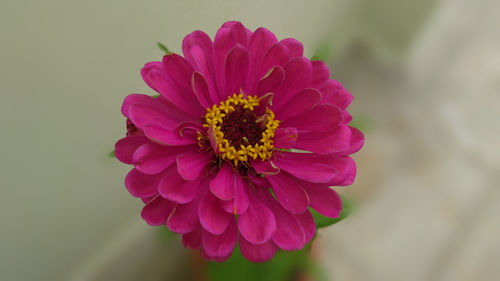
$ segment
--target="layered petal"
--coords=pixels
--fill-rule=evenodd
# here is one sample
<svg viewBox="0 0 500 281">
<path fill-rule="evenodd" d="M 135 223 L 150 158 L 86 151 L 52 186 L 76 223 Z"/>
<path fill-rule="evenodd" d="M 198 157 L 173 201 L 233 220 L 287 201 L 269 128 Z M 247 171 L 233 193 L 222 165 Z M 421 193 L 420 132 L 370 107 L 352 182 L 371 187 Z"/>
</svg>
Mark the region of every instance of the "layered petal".
<svg viewBox="0 0 500 281">
<path fill-rule="evenodd" d="M 252 243 L 247 240 L 240 234 L 239 244 L 240 250 L 243 256 L 248 260 L 254 262 L 264 262 L 270 260 L 279 249 L 279 248 L 271 239 L 266 242 L 261 244 L 256 244 Z"/>
<path fill-rule="evenodd" d="M 309 205 L 309 199 L 302 186 L 297 181 L 286 175 L 280 173 L 273 176 L 266 177 L 269 182 L 276 197 L 281 205 L 287 210 L 292 213 L 296 214 L 300 214 L 306 211 L 306 210 Z"/>
<path fill-rule="evenodd" d="M 269 240 L 276 231 L 276 221 L 274 216 L 270 209 L 261 202 L 254 195 L 250 195 L 250 203 L 246 212 L 238 216 L 238 227 L 240 232 L 244 239 L 254 244 L 262 244 Z"/>
<path fill-rule="evenodd" d="M 142 218 L 150 225 L 155 226 L 161 225 L 165 225 L 167 219 L 172 212 L 176 204 L 165 199 L 160 196 L 158 196 L 152 200 L 143 207 L 141 214 Z"/>
<path fill-rule="evenodd" d="M 318 157 L 317 155 L 309 153 L 302 153 L 282 152 L 274 161 L 275 165 L 281 169 L 286 171 L 290 174 L 300 179 L 307 180 L 305 181 L 324 183 L 333 179 L 338 173 L 336 168 L 326 163 L 325 162 L 322 157 Z"/>
</svg>

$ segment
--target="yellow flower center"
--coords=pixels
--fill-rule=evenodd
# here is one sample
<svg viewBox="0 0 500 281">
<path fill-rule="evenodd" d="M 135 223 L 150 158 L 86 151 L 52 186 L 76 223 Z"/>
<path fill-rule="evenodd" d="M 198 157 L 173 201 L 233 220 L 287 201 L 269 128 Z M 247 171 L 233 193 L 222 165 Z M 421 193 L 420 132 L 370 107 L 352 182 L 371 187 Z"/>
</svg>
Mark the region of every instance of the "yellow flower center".
<svg viewBox="0 0 500 281">
<path fill-rule="evenodd" d="M 210 144 L 215 153 L 220 159 L 233 162 L 236 167 L 239 163 L 246 164 L 251 159 L 257 159 L 266 160 L 271 157 L 274 149 L 273 140 L 275 132 L 279 125 L 280 120 L 275 120 L 275 115 L 268 107 L 261 113 L 255 112 L 255 109 L 259 108 L 260 102 L 257 96 L 245 96 L 241 93 L 238 95 L 234 94 L 218 104 L 206 109 L 203 126 L 208 128 L 208 136 L 198 133 L 198 142 L 201 147 L 205 147 Z"/>
</svg>

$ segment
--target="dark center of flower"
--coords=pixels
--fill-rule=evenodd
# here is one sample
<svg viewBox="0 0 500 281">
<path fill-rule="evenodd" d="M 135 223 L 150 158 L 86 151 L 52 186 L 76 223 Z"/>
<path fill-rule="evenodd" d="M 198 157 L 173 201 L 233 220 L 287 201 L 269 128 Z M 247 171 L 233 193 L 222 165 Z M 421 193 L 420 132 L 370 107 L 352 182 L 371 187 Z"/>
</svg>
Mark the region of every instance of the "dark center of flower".
<svg viewBox="0 0 500 281">
<path fill-rule="evenodd" d="M 234 147 L 253 145 L 258 144 L 262 137 L 262 133 L 266 130 L 265 122 L 257 122 L 257 116 L 253 111 L 240 105 L 235 107 L 235 111 L 231 112 L 222 119 L 221 131 L 224 135 L 224 138 Z"/>
<path fill-rule="evenodd" d="M 268 108 L 260 110 L 258 115 L 255 110 L 260 104 L 259 99 L 255 96 L 244 96 L 244 94 L 234 94 L 224 101 L 207 109 L 207 112 L 203 119 L 204 127 L 208 128 L 206 135 L 199 133 L 198 138 L 200 147 L 204 147 L 214 152 L 218 161 L 232 161 L 236 167 L 240 163 L 246 163 L 251 159 L 256 159 L 267 160 L 272 156 L 274 148 L 273 141 L 275 131 L 279 125 L 279 120 L 274 119 L 274 113 Z"/>
</svg>

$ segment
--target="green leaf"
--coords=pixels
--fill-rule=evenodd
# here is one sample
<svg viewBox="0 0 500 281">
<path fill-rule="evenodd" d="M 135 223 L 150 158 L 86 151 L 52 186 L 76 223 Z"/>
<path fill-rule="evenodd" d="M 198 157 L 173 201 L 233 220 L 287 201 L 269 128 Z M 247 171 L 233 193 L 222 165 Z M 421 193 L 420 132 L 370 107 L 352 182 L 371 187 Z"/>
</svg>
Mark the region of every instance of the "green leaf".
<svg viewBox="0 0 500 281">
<path fill-rule="evenodd" d="M 172 53 L 165 45 L 160 42 L 157 42 L 158 47 L 168 55 L 172 54 Z"/>
<path fill-rule="evenodd" d="M 226 261 L 222 263 L 208 262 L 207 269 L 209 280 L 214 281 L 233 281 L 236 279 L 239 281 L 281 281 L 296 280 L 296 273 L 307 271 L 306 266 L 311 263 L 307 247 L 300 251 L 287 252 L 283 251 L 278 252 L 272 260 L 262 263 L 254 263 L 247 260 L 242 256 L 240 250 L 236 247 L 231 257 Z"/>
<path fill-rule="evenodd" d="M 326 62 L 332 59 L 334 53 L 334 49 L 331 43 L 327 42 L 322 42 L 317 46 L 313 55 L 310 60 L 320 60 Z"/>
<path fill-rule="evenodd" d="M 355 115 L 357 116 L 354 116 L 352 121 L 349 124 L 349 125 L 358 129 L 365 132 L 369 130 L 373 127 L 372 121 L 369 117 L 365 116 Z"/>
<path fill-rule="evenodd" d="M 115 150 L 111 151 L 108 155 L 109 157 L 116 158 Z"/>
<path fill-rule="evenodd" d="M 351 213 L 354 207 L 353 202 L 342 195 L 340 195 L 343 204 L 343 208 L 338 218 L 332 218 L 326 217 L 322 215 L 314 210 L 310 210 L 314 218 L 317 228 L 321 228 L 329 226 L 339 222 L 344 219 L 348 217 Z"/>
</svg>

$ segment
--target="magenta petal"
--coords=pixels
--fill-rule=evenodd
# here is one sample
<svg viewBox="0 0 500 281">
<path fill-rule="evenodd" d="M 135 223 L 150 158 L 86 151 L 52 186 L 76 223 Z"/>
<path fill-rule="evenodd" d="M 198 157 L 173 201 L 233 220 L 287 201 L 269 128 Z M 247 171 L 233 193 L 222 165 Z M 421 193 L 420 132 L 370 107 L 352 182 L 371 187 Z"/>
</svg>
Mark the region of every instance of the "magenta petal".
<svg viewBox="0 0 500 281">
<path fill-rule="evenodd" d="M 203 110 L 192 93 L 188 93 L 184 90 L 180 88 L 181 86 L 177 85 L 170 77 L 163 74 L 157 71 L 151 71 L 149 76 L 154 85 L 158 90 L 163 97 L 179 109 L 195 117 L 201 116 L 203 114 Z M 191 73 L 188 78 L 189 84 L 190 86 Z"/>
<path fill-rule="evenodd" d="M 172 131 L 168 128 L 156 125 L 149 125 L 149 124 L 144 127 L 144 132 L 147 137 L 152 140 L 159 143 L 171 146 L 180 146 L 193 144 L 197 143 L 196 133 L 192 132 L 186 132 L 181 136 L 179 132 Z"/>
<path fill-rule="evenodd" d="M 147 125 L 155 125 L 165 127 L 175 127 L 178 123 L 178 121 L 172 119 L 167 116 L 166 110 L 162 105 L 160 101 L 156 101 L 157 104 L 148 104 L 142 103 L 132 104 L 129 108 L 128 114 L 134 125 L 142 129 Z"/>
<path fill-rule="evenodd" d="M 282 208 L 270 194 L 266 189 L 261 198 L 270 209 L 273 213 L 276 219 L 276 233 L 272 236 L 272 240 L 282 249 L 287 251 L 298 250 L 303 248 L 305 244 L 305 234 L 301 224 L 294 215 Z"/>
<path fill-rule="evenodd" d="M 197 193 L 198 188 L 201 182 L 197 181 L 186 181 L 178 174 L 175 166 L 171 166 L 166 172 L 165 175 L 159 183 L 158 186 L 158 191 L 160 195 L 167 199 L 176 203 L 183 204 L 189 203 L 193 200 Z"/>
<path fill-rule="evenodd" d="M 347 156 L 341 156 L 329 155 L 325 158 L 329 165 L 333 166 L 338 172 L 338 174 L 328 182 L 326 184 L 329 186 L 342 186 L 349 185 L 353 183 L 356 172 L 356 166 L 354 161 L 351 157 Z"/>
<path fill-rule="evenodd" d="M 271 161 L 263 161 L 259 159 L 251 161 L 251 165 L 253 169 L 254 169 L 256 173 L 266 175 L 274 175 L 280 172 L 280 169 L 274 165 Z"/>
<path fill-rule="evenodd" d="M 276 221 L 274 216 L 270 209 L 252 195 L 250 197 L 250 204 L 246 212 L 238 216 L 238 227 L 241 234 L 247 240 L 255 244 L 261 244 L 269 240 L 276 230 Z"/>
<path fill-rule="evenodd" d="M 316 233 L 316 225 L 313 217 L 309 210 L 308 210 L 302 214 L 298 215 L 296 215 L 296 217 L 301 224 L 305 234 L 305 243 L 309 243 Z"/>
<path fill-rule="evenodd" d="M 190 63 L 186 59 L 179 55 L 174 53 L 169 55 L 164 56 L 163 60 L 165 72 L 171 82 L 175 84 L 176 88 L 180 90 L 185 96 L 183 97 L 190 101 L 194 101 L 194 97 L 192 92 L 191 83 L 191 77 L 194 70 Z"/>
<path fill-rule="evenodd" d="M 115 154 L 117 159 L 123 163 L 128 164 L 132 164 L 133 160 L 132 156 L 136 149 L 147 142 L 149 140 L 144 136 L 128 136 L 121 139 L 115 144 Z"/>
<path fill-rule="evenodd" d="M 198 202 L 196 199 L 188 203 L 183 205 L 177 204 L 176 206 L 170 215 L 167 220 L 167 226 L 170 230 L 180 234 L 184 234 L 192 232 L 199 225 L 197 208 L 198 206 Z"/>
<path fill-rule="evenodd" d="M 322 103 L 330 103 L 338 106 L 340 109 L 345 110 L 352 101 L 354 97 L 347 91 L 346 91 L 340 83 L 330 78 L 326 83 L 320 90 L 323 96 Z"/>
<path fill-rule="evenodd" d="M 309 153 L 302 153 L 282 152 L 282 157 L 277 156 L 274 162 L 279 168 L 286 171 L 297 178 L 312 182 L 324 183 L 329 181 L 335 177 L 338 173 L 337 169 L 330 165 L 319 156 Z"/>
<path fill-rule="evenodd" d="M 301 185 L 295 180 L 290 177 L 281 173 L 274 176 L 270 176 L 266 177 L 270 184 L 278 200 L 283 207 L 290 212 L 296 214 L 300 214 L 304 212 L 309 205 L 309 199 L 306 193 Z"/>
<path fill-rule="evenodd" d="M 182 235 L 182 242 L 184 246 L 184 247 L 189 248 L 196 250 L 200 248 L 201 246 L 201 233 L 202 229 L 201 227 L 197 227 L 191 232 Z"/>
<path fill-rule="evenodd" d="M 236 183 L 234 187 L 234 197 L 231 199 L 225 201 L 221 200 L 219 202 L 222 208 L 228 213 L 238 215 L 245 213 L 247 211 L 249 204 L 248 189 L 246 181 L 243 181 L 238 174 Z"/>
<path fill-rule="evenodd" d="M 345 151 L 341 153 L 345 155 L 349 154 L 352 154 L 360 150 L 364 144 L 364 136 L 362 132 L 357 129 L 353 127 L 349 126 L 351 130 L 351 137 L 349 145 L 349 148 Z"/>
<path fill-rule="evenodd" d="M 277 43 L 272 46 L 269 49 L 266 53 L 263 62 L 261 70 L 260 75 L 265 75 L 272 68 L 276 66 L 284 66 L 290 59 L 290 53 L 288 49 L 285 45 L 278 43 Z"/>
<path fill-rule="evenodd" d="M 169 147 L 150 142 L 147 142 L 141 146 L 134 152 L 133 157 L 133 162 L 135 167 L 142 172 L 146 174 L 156 174 L 164 170 L 175 162 L 176 158 L 179 153 L 184 153 L 188 151 L 196 151 L 197 147 L 191 146 Z"/>
<path fill-rule="evenodd" d="M 283 121 L 293 117 L 303 118 L 302 117 L 303 114 L 309 111 L 313 108 L 320 102 L 321 98 L 321 94 L 318 90 L 309 88 L 303 90 L 297 94 L 286 104 L 279 108 L 273 108 L 277 119 Z M 319 121 L 314 122 L 320 122 Z"/>
<path fill-rule="evenodd" d="M 199 218 L 200 222 L 204 229 L 210 232 L 215 235 L 219 235 L 223 233 L 226 229 L 232 216 L 232 215 L 225 212 L 219 204 L 218 200 L 213 194 L 209 192 L 201 201 L 198 208 Z"/>
<path fill-rule="evenodd" d="M 130 118 L 129 109 L 133 104 L 141 103 L 142 104 L 146 104 L 152 106 L 157 106 L 155 105 L 159 102 L 150 96 L 142 94 L 132 94 L 130 95 L 129 95 L 125 98 L 121 108 L 121 112 L 125 117 Z"/>
<path fill-rule="evenodd" d="M 142 68 L 140 72 L 142 77 L 146 84 L 154 90 L 158 92 L 158 91 L 150 79 L 149 74 L 153 69 L 159 71 L 164 72 L 163 66 L 162 62 L 148 62 L 150 63 L 146 63 L 144 67 Z"/>
<path fill-rule="evenodd" d="M 223 233 L 219 235 L 215 235 L 203 229 L 201 238 L 203 250 L 208 256 L 213 258 L 216 257 L 221 258 L 228 257 L 232 253 L 235 246 L 237 242 L 238 236 L 238 230 L 236 225 L 236 221 L 233 217 L 229 223 L 226 229 Z"/>
<path fill-rule="evenodd" d="M 245 213 L 249 207 L 250 201 L 248 194 L 248 189 L 247 182 L 242 180 L 239 176 L 235 186 L 235 192 L 233 200 L 234 202 L 234 214 L 238 214 L 239 215 Z"/>
<path fill-rule="evenodd" d="M 279 247 L 271 240 L 261 244 L 254 244 L 248 241 L 240 234 L 239 244 L 240 250 L 243 256 L 248 260 L 252 262 L 264 262 L 270 260 L 279 249 Z"/>
<path fill-rule="evenodd" d="M 325 154 L 329 154 L 333 153 L 346 151 L 349 147 L 351 138 L 351 131 L 349 127 L 344 125 L 341 125 L 330 131 L 322 132 L 310 131 L 312 132 L 301 132 L 298 136 L 296 143 L 294 147 L 300 149 L 310 151 L 314 153 Z"/>
<path fill-rule="evenodd" d="M 286 149 L 291 149 L 295 144 L 298 136 L 298 132 L 296 128 L 283 128 L 277 127 L 279 128 L 275 131 L 274 144 L 275 148 Z"/>
<path fill-rule="evenodd" d="M 215 103 L 212 99 L 207 82 L 204 76 L 199 72 L 195 71 L 192 76 L 191 80 L 193 92 L 194 92 L 196 96 L 198 101 L 204 109 L 209 108 Z"/>
<path fill-rule="evenodd" d="M 258 82 L 255 94 L 259 97 L 271 92 L 275 92 L 283 82 L 285 73 L 284 72 L 283 68 L 279 66 L 275 66 Z"/>
<path fill-rule="evenodd" d="M 217 175 L 210 183 L 210 189 L 214 195 L 223 200 L 227 200 L 232 199 L 234 195 L 234 191 L 238 175 L 237 173 L 233 172 L 232 167 L 228 162 L 224 162 L 223 166 L 219 171 Z"/>
<path fill-rule="evenodd" d="M 337 218 L 342 210 L 342 203 L 341 199 L 335 190 L 327 186 L 317 184 L 309 183 L 304 183 L 304 188 L 309 196 L 310 202 L 310 206 L 318 212 L 323 215 L 332 218 Z"/>
<path fill-rule="evenodd" d="M 295 94 L 304 89 L 309 83 L 311 79 L 312 75 L 312 69 L 311 62 L 306 58 L 302 57 L 298 57 L 289 61 L 284 67 L 285 74 L 285 78 L 280 88 L 276 94 L 276 100 L 274 104 L 275 108 L 279 108 L 293 98 Z"/>
<path fill-rule="evenodd" d="M 261 27 L 256 30 L 252 35 L 249 41 L 249 47 L 248 47 L 250 54 L 249 70 L 247 75 L 246 84 L 245 88 L 248 93 L 255 93 L 257 81 L 260 79 L 261 69 L 265 54 L 271 46 L 277 42 L 275 35 L 267 29 Z"/>
<path fill-rule="evenodd" d="M 309 87 L 317 89 L 319 89 L 325 85 L 328 80 L 330 75 L 329 70 L 325 63 L 322 61 L 311 61 L 312 67 L 312 78 Z"/>
<path fill-rule="evenodd" d="M 249 53 L 247 49 L 243 46 L 237 43 L 228 53 L 225 59 L 225 67 L 226 87 L 226 97 L 234 93 L 239 93 L 244 84 L 247 74 L 248 70 L 249 58 Z"/>
<path fill-rule="evenodd" d="M 148 197 L 155 195 L 158 191 L 158 186 L 159 182 L 163 176 L 163 174 L 152 175 L 148 175 L 140 172 L 138 169 L 134 168 L 127 175 L 125 179 L 125 186 L 132 196 L 141 198 Z"/>
<path fill-rule="evenodd" d="M 241 22 L 235 21 L 227 21 L 220 27 L 223 28 L 227 28 L 231 31 L 231 35 L 233 39 L 236 44 L 240 44 L 244 46 L 247 46 L 249 38 L 249 33 L 248 35 L 247 30 Z"/>
<path fill-rule="evenodd" d="M 287 38 L 280 41 L 280 43 L 284 45 L 288 48 L 290 52 L 291 58 L 298 57 L 302 57 L 303 55 L 303 46 L 301 42 L 293 38 Z"/>
<path fill-rule="evenodd" d="M 177 169 L 179 173 L 185 180 L 192 181 L 197 179 L 201 173 L 205 168 L 211 158 L 210 154 L 209 154 L 204 151 L 201 151 L 197 153 L 189 153 L 183 154 L 177 157 Z"/>
<path fill-rule="evenodd" d="M 280 125 L 287 127 L 294 127 L 299 131 L 303 130 L 308 131 L 325 131 L 330 130 L 334 128 L 341 123 L 343 117 L 343 113 L 337 106 L 330 104 L 322 104 L 315 107 L 308 112 L 299 116 L 283 121 Z"/>
<path fill-rule="evenodd" d="M 150 225 L 155 226 L 161 225 L 165 225 L 168 218 L 175 206 L 175 204 L 165 199 L 158 195 L 157 197 L 145 205 L 142 210 L 141 215 L 144 220 Z"/>
</svg>

